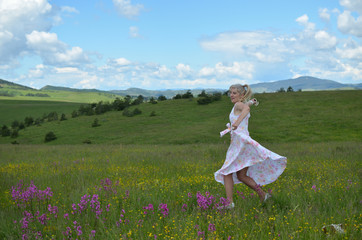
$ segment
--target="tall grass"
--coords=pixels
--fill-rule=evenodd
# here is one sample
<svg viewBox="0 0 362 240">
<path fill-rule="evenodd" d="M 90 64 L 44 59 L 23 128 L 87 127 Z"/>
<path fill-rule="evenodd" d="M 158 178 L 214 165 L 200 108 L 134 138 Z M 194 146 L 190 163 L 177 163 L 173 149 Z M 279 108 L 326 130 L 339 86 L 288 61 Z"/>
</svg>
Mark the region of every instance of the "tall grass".
<svg viewBox="0 0 362 240">
<path fill-rule="evenodd" d="M 288 157 L 287 169 L 277 181 L 263 188 L 272 192 L 273 198 L 265 204 L 261 204 L 253 192 L 244 185 L 237 185 L 235 195 L 235 210 L 221 211 L 213 208 L 225 194 L 223 186 L 214 180 L 213 173 L 222 165 L 228 144 L 156 145 L 150 145 L 44 146 L 22 146 L 0 145 L 0 192 L 0 239 L 19 239 L 24 235 L 33 238 L 37 235 L 47 239 L 61 239 L 69 237 L 73 239 L 241 239 L 325 239 L 361 239 L 361 193 L 360 176 L 362 148 L 361 142 L 349 142 L 303 143 L 266 144 L 267 148 Z M 21 201 L 17 198 L 12 198 L 12 187 L 16 186 L 22 180 L 24 192 L 31 182 L 41 191 L 49 187 L 54 194 L 47 200 Z M 327 227 L 327 234 L 321 228 L 331 224 L 343 224 L 344 233 L 340 234 Z M 211 201 L 210 205 L 200 202 L 207 199 Z M 90 200 L 98 198 L 92 208 Z M 97 216 L 96 206 L 103 211 Z M 80 206 L 88 206 L 80 212 Z M 23 226 L 26 219 L 29 226 Z M 89 202 L 84 203 L 88 196 Z"/>
</svg>

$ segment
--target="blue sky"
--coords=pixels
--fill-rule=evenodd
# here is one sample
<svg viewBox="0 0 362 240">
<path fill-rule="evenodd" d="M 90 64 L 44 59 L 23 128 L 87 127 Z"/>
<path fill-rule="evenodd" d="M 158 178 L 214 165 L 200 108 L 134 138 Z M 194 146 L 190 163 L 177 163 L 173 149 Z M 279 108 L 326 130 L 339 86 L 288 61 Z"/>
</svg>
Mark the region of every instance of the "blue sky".
<svg viewBox="0 0 362 240">
<path fill-rule="evenodd" d="M 0 0 L 0 78 L 35 88 L 51 85 L 78 88 L 95 88 L 105 90 L 116 90 L 134 87 L 149 89 L 164 89 L 225 88 L 234 83 L 256 83 L 287 79 L 305 75 L 347 83 L 362 83 L 362 0 L 305 0 L 301 1 L 269 0 L 252 1 L 246 0 L 155 0 L 151 1 L 137 0 L 91 0 L 85 1 L 63 0 Z"/>
</svg>

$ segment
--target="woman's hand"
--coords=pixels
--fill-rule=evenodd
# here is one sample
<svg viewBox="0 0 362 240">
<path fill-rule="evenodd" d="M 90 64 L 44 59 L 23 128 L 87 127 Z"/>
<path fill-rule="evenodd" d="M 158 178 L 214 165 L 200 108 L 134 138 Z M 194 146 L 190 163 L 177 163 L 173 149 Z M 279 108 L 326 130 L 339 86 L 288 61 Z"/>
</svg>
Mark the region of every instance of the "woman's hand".
<svg viewBox="0 0 362 240">
<path fill-rule="evenodd" d="M 233 124 L 231 128 L 232 130 L 236 130 L 238 126 Z"/>
</svg>

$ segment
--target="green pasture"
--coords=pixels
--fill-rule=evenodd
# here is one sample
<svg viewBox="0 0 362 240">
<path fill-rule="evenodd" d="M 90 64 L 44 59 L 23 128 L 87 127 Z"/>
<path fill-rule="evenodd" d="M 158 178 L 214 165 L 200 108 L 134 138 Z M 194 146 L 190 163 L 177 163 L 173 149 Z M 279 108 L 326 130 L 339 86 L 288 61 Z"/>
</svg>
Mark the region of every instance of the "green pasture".
<svg viewBox="0 0 362 240">
<path fill-rule="evenodd" d="M 45 90 L 27 89 L 12 87 L 5 86 L 0 88 L 0 92 L 6 92 L 14 96 L 0 96 L 0 100 L 12 100 L 35 101 L 57 101 L 66 102 L 87 103 L 103 101 L 113 101 L 117 97 L 122 97 L 115 94 L 99 92 L 91 92 L 71 91 L 49 90 Z M 25 96 L 28 94 L 38 94 L 36 93 L 46 94 L 50 97 L 48 97 Z"/>
<path fill-rule="evenodd" d="M 223 185 L 215 181 L 213 174 L 222 166 L 228 145 L 223 143 L 214 144 L 162 145 L 59 145 L 55 146 L 39 145 L 0 145 L 0 192 L 0 239 L 20 239 L 24 234 L 31 239 L 41 235 L 43 239 L 215 239 L 361 239 L 362 212 L 360 176 L 362 148 L 361 142 L 346 142 L 308 143 L 295 142 L 267 144 L 266 147 L 280 154 L 288 157 L 287 169 L 277 181 L 264 187 L 264 190 L 272 192 L 273 198 L 265 204 L 261 204 L 253 192 L 244 185 L 236 185 L 234 199 L 236 206 L 234 210 L 222 211 L 213 208 L 225 194 Z M 32 181 L 38 190 L 44 191 L 48 186 L 53 194 L 48 200 L 17 201 L 12 196 L 12 190 L 22 180 L 24 192 Z M 206 209 L 200 208 L 196 197 L 197 193 L 215 198 Z M 96 198 L 99 202 L 98 215 L 89 201 L 84 205 L 88 195 L 88 200 Z M 337 233 L 330 224 L 342 224 L 343 233 Z M 167 205 L 167 216 L 159 207 Z M 46 216 L 45 225 L 39 220 L 40 216 Z M 27 228 L 24 227 L 24 216 L 28 216 Z M 57 207 L 56 214 L 51 209 Z M 81 213 L 79 205 L 84 207 Z M 71 230 L 67 234 L 67 227 Z"/>
<path fill-rule="evenodd" d="M 6 125 L 9 127 L 11 126 L 12 122 L 16 120 L 22 123 L 26 117 L 33 117 L 35 121 L 35 118 L 41 118 L 44 114 L 48 115 L 51 112 L 57 112 L 59 116 L 64 113 L 68 116 L 71 116 L 71 113 L 76 109 L 78 109 L 81 103 L 70 102 L 46 101 L 40 101 L 32 100 L 34 101 L 26 100 L 0 100 L 0 113 L 1 111 L 0 120 L 0 126 Z"/>
<path fill-rule="evenodd" d="M 42 144 L 46 133 L 53 131 L 58 139 L 47 144 L 53 145 L 60 144 L 80 144 L 85 141 L 97 144 L 178 144 L 211 143 L 220 143 L 229 140 L 228 135 L 223 138 L 219 138 L 219 132 L 225 128 L 225 124 L 229 121 L 228 116 L 232 106 L 228 98 L 224 96 L 221 101 L 217 101 L 207 105 L 198 105 L 196 99 L 190 100 L 186 99 L 162 101 L 157 104 L 144 103 L 130 108 L 131 111 L 138 107 L 143 113 L 132 117 L 123 116 L 121 111 L 112 111 L 101 115 L 83 116 L 76 118 L 71 118 L 70 113 L 79 108 L 77 103 L 67 103 L 31 102 L 30 107 L 21 102 L 0 101 L 1 112 L 10 113 L 1 116 L 0 120 L 8 122 L 12 119 L 21 119 L 30 115 L 35 119 L 51 109 L 53 103 L 58 112 L 63 107 L 68 119 L 67 121 L 46 122 L 39 126 L 32 126 L 20 131 L 18 138 L 0 137 L 0 143 L 10 143 L 16 140 L 20 144 Z M 256 140 L 262 143 L 291 142 L 360 141 L 362 134 L 362 91 L 321 91 L 319 92 L 297 92 L 256 94 L 255 96 L 260 102 L 259 106 L 252 107 L 249 127 L 250 135 Z M 92 128 L 92 123 L 97 118 L 101 126 Z M 153 111 L 156 116 L 150 116 Z"/>
</svg>

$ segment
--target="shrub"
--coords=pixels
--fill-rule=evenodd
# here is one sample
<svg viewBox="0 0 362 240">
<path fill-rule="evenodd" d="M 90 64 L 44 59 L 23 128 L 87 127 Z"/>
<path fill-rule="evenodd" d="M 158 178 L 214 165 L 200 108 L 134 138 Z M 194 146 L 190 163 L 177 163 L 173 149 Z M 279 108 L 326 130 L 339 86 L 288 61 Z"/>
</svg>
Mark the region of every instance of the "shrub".
<svg viewBox="0 0 362 240">
<path fill-rule="evenodd" d="M 134 115 L 133 112 L 129 111 L 129 109 L 127 108 L 125 109 L 124 110 L 122 114 L 123 116 L 132 117 Z"/>
<path fill-rule="evenodd" d="M 156 115 L 155 111 L 152 111 L 150 115 L 150 117 L 156 116 Z"/>
<path fill-rule="evenodd" d="M 91 144 L 91 140 L 87 139 L 86 139 L 82 142 L 85 144 Z"/>
<path fill-rule="evenodd" d="M 74 118 L 78 117 L 78 111 L 74 110 L 71 114 L 71 117 Z"/>
<path fill-rule="evenodd" d="M 118 98 L 116 98 L 112 104 L 113 109 L 118 111 L 122 111 L 123 110 L 129 106 L 129 101 L 125 101 Z"/>
<path fill-rule="evenodd" d="M 45 140 L 43 141 L 48 142 L 55 140 L 57 138 L 55 134 L 51 131 L 49 132 L 45 135 Z"/>
<path fill-rule="evenodd" d="M 154 97 L 151 97 L 149 101 L 149 103 L 153 104 L 157 104 L 157 102 Z"/>
<path fill-rule="evenodd" d="M 32 117 L 26 117 L 24 120 L 25 126 L 27 127 L 32 125 L 34 121 Z"/>
<path fill-rule="evenodd" d="M 95 118 L 93 124 L 92 122 L 92 127 L 96 127 L 101 126 L 99 123 L 97 118 Z"/>
<path fill-rule="evenodd" d="M 25 128 L 25 124 L 22 122 L 20 122 L 19 127 L 20 130 Z"/>
<path fill-rule="evenodd" d="M 202 92 L 197 96 L 200 97 L 207 97 L 207 95 L 205 91 L 206 90 L 202 90 Z"/>
<path fill-rule="evenodd" d="M 60 120 L 61 121 L 67 120 L 67 119 L 64 113 L 62 113 Z"/>
<path fill-rule="evenodd" d="M 142 113 L 142 111 L 137 108 L 135 108 L 133 112 L 133 115 L 138 115 Z"/>
<path fill-rule="evenodd" d="M 19 123 L 16 119 L 15 121 L 13 121 L 11 126 L 13 130 L 14 129 L 19 128 Z"/>
<path fill-rule="evenodd" d="M 183 93 L 182 98 L 186 99 L 191 98 L 193 98 L 193 93 L 192 95 L 191 90 L 189 90 L 184 94 Z"/>
<path fill-rule="evenodd" d="M 205 97 L 203 97 L 198 99 L 197 102 L 197 103 L 201 105 L 205 105 L 210 103 L 214 100 L 211 99 L 213 98 L 209 96 Z"/>
<path fill-rule="evenodd" d="M 162 95 L 160 95 L 157 100 L 159 101 L 163 101 L 168 99 L 164 96 Z"/>
<path fill-rule="evenodd" d="M 182 99 L 182 95 L 181 94 L 177 94 L 177 95 L 172 98 L 174 99 Z"/>
<path fill-rule="evenodd" d="M 40 126 L 42 122 L 43 124 L 44 120 L 41 118 L 37 118 L 34 123 L 35 125 Z"/>
<path fill-rule="evenodd" d="M 3 125 L 3 127 L 1 129 L 1 136 L 3 137 L 10 136 L 11 132 L 9 128 L 5 125 Z"/>
<path fill-rule="evenodd" d="M 290 86 L 287 88 L 287 92 L 294 92 L 293 88 Z"/>
<path fill-rule="evenodd" d="M 144 100 L 144 97 L 141 95 L 139 95 L 132 103 L 132 105 L 137 105 L 141 104 Z"/>
<path fill-rule="evenodd" d="M 219 92 L 215 93 L 212 95 L 214 101 L 218 101 L 221 100 L 222 96 L 223 95 Z"/>
<path fill-rule="evenodd" d="M 47 117 L 48 121 L 48 122 L 53 121 L 54 121 L 58 120 L 58 116 L 57 112 L 50 112 Z"/>
<path fill-rule="evenodd" d="M 12 130 L 11 135 L 10 134 L 11 138 L 15 138 L 18 137 L 19 133 L 18 135 L 18 131 L 19 130 L 16 129 Z"/>
</svg>

